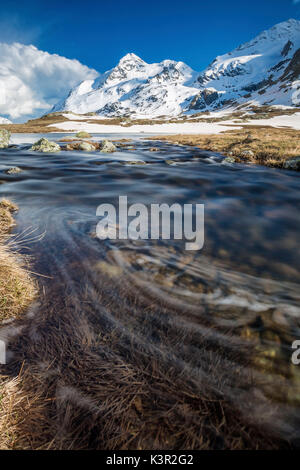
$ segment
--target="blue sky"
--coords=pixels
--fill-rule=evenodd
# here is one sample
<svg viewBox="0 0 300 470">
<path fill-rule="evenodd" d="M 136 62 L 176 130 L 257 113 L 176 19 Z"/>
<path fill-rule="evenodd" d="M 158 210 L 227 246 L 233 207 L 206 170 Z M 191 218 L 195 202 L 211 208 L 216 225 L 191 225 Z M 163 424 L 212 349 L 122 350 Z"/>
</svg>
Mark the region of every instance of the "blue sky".
<svg viewBox="0 0 300 470">
<path fill-rule="evenodd" d="M 16 41 L 26 44 L 33 44 L 40 49 L 59 54 L 69 58 L 76 58 L 85 64 L 102 72 L 114 66 L 120 58 L 128 52 L 134 52 L 148 62 L 156 62 L 167 58 L 182 60 L 197 70 L 202 70 L 218 55 L 230 51 L 238 45 L 252 38 L 258 33 L 281 21 L 291 18 L 300 19 L 300 0 L 213 0 L 209 1 L 193 0 L 154 0 L 150 1 L 136 0 L 84 0 L 61 1 L 53 0 L 12 0 L 0 3 L 0 42 L 12 42 Z"/>
</svg>

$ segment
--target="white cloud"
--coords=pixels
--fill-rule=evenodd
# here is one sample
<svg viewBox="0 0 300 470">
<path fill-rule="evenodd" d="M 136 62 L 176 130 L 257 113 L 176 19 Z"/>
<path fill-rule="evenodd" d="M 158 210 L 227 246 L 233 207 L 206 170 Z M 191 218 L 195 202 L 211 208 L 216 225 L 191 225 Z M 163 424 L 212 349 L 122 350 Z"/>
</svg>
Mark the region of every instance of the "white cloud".
<svg viewBox="0 0 300 470">
<path fill-rule="evenodd" d="M 0 43 L 0 115 L 7 115 L 13 119 L 40 114 L 45 111 L 50 110 L 55 103 L 66 96 L 70 89 L 82 80 L 90 78 L 94 78 L 99 74 L 94 70 L 82 65 L 78 60 L 70 60 L 55 54 L 51 54 L 39 50 L 33 46 L 28 46 L 17 43 L 10 44 Z"/>
</svg>

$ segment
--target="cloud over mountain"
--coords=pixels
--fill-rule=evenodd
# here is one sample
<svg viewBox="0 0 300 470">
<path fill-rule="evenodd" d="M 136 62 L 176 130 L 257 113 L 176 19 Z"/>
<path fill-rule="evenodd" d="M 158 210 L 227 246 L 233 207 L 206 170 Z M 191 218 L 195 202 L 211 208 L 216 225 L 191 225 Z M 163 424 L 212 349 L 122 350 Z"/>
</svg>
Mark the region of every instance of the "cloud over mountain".
<svg viewBox="0 0 300 470">
<path fill-rule="evenodd" d="M 54 103 L 56 103 L 60 98 L 65 96 L 69 89 L 75 86 L 81 81 L 87 77 L 91 79 L 97 77 L 98 73 L 94 70 L 82 65 L 78 60 L 71 60 L 55 54 L 51 54 L 39 50 L 33 46 L 28 46 L 17 43 L 10 44 L 0 43 L 0 115 L 5 115 L 12 119 L 14 119 L 41 114 L 51 109 Z"/>
</svg>

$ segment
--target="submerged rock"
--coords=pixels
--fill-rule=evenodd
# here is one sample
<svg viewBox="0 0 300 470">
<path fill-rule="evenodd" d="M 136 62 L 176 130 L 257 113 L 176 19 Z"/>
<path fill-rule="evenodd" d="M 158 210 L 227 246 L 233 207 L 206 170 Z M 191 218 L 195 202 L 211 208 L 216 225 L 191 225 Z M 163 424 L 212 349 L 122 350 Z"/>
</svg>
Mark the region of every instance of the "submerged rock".
<svg viewBox="0 0 300 470">
<path fill-rule="evenodd" d="M 115 265 L 113 265 L 104 261 L 103 261 L 96 263 L 96 269 L 99 270 L 106 275 L 107 275 L 111 278 L 118 278 L 123 274 L 123 270 L 122 267 Z"/>
<path fill-rule="evenodd" d="M 13 167 L 9 169 L 5 172 L 10 175 L 15 174 L 21 173 L 23 171 L 18 167 Z"/>
<path fill-rule="evenodd" d="M 45 138 L 42 138 L 34 144 L 32 146 L 30 150 L 37 151 L 45 153 L 52 153 L 59 152 L 61 149 L 59 145 L 57 143 L 49 141 L 49 140 Z"/>
<path fill-rule="evenodd" d="M 79 145 L 78 149 L 82 151 L 90 152 L 95 151 L 95 146 L 90 143 L 86 142 L 81 142 Z"/>
<path fill-rule="evenodd" d="M 287 169 L 292 170 L 300 171 L 300 155 L 299 157 L 295 157 L 288 160 L 284 162 L 283 168 Z"/>
<path fill-rule="evenodd" d="M 91 136 L 88 132 L 82 131 L 81 131 L 77 133 L 76 136 L 78 138 L 90 138 Z"/>
<path fill-rule="evenodd" d="M 3 149 L 8 147 L 9 146 L 9 142 L 10 140 L 11 134 L 9 131 L 5 129 L 1 129 L 0 132 L 0 149 Z"/>
<path fill-rule="evenodd" d="M 106 153 L 111 153 L 116 151 L 117 149 L 115 145 L 111 142 L 108 140 L 102 140 L 104 141 L 100 142 L 100 151 Z"/>
<path fill-rule="evenodd" d="M 225 157 L 227 158 L 223 159 L 221 163 L 224 164 L 229 163 L 227 164 L 232 164 L 236 162 L 235 158 L 231 156 L 229 157 Z"/>
</svg>

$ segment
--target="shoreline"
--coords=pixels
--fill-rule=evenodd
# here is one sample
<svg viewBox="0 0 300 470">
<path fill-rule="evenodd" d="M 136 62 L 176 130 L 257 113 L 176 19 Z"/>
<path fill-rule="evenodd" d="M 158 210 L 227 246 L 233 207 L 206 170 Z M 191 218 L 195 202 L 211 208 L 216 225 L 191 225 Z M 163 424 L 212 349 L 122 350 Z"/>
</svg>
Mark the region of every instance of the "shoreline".
<svg viewBox="0 0 300 470">
<path fill-rule="evenodd" d="M 225 162 L 230 164 L 239 163 L 255 164 L 275 168 L 294 170 L 300 171 L 300 153 L 299 132 L 291 129 L 266 128 L 264 127 L 253 126 L 215 135 L 174 135 L 149 137 L 148 140 L 161 141 L 166 141 L 169 143 L 192 146 L 200 148 L 204 150 L 220 153 L 226 156 Z"/>
<path fill-rule="evenodd" d="M 202 150 L 214 152 L 224 155 L 224 163 L 232 164 L 239 163 L 254 164 L 274 168 L 300 171 L 300 146 L 299 131 L 291 129 L 277 128 L 258 126 L 248 126 L 231 129 L 215 134 L 188 134 L 180 133 L 176 134 L 134 133 L 124 132 L 106 133 L 102 133 L 102 135 L 114 141 L 124 140 L 126 136 L 132 140 L 131 136 L 140 140 L 158 142 L 166 142 L 175 145 L 196 147 Z M 59 144 L 62 142 L 72 142 L 72 136 L 74 141 L 79 140 L 90 144 L 99 142 L 99 136 L 94 133 L 87 139 L 76 139 L 76 131 L 67 133 L 61 132 L 41 132 L 41 134 L 53 135 L 53 141 Z M 27 143 L 34 143 L 37 139 L 29 138 L 27 133 L 16 133 L 12 138 L 12 145 L 18 145 L 20 142 L 20 135 L 26 135 Z M 54 137 L 58 134 L 66 134 L 65 140 L 61 139 L 57 141 Z M 114 139 L 117 135 L 124 136 L 124 138 Z M 84 127 L 85 132 L 90 129 Z"/>
<path fill-rule="evenodd" d="M 179 118 L 161 119 L 148 119 L 102 118 L 95 114 L 79 115 L 69 112 L 51 113 L 23 124 L 0 125 L 0 129 L 6 129 L 15 135 L 32 134 L 75 134 L 82 131 L 92 134 L 117 135 L 134 135 L 140 138 L 167 142 L 180 145 L 195 146 L 202 149 L 223 154 L 227 158 L 226 163 L 246 163 L 257 164 L 275 168 L 282 168 L 300 171 L 300 115 L 299 108 L 287 109 L 282 109 L 267 107 L 253 107 L 248 109 L 218 111 Z"/>
</svg>

